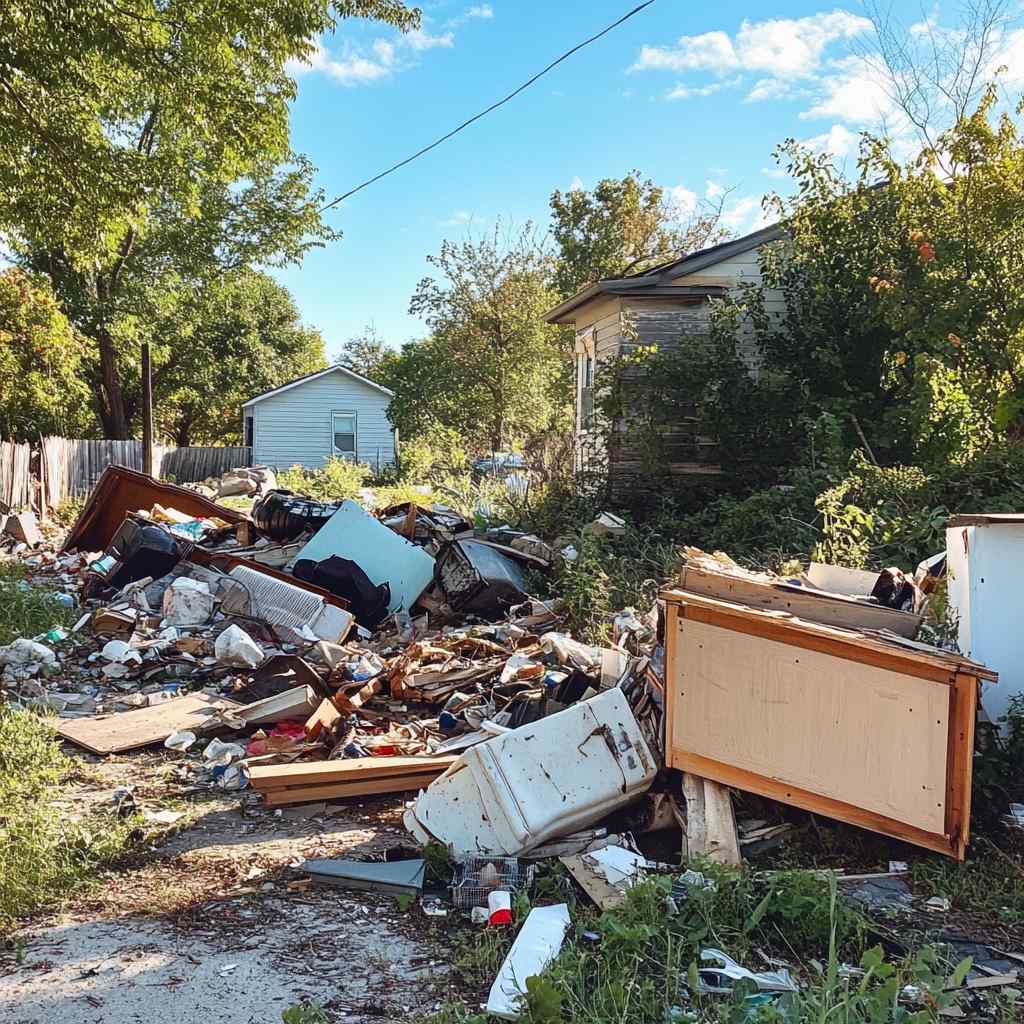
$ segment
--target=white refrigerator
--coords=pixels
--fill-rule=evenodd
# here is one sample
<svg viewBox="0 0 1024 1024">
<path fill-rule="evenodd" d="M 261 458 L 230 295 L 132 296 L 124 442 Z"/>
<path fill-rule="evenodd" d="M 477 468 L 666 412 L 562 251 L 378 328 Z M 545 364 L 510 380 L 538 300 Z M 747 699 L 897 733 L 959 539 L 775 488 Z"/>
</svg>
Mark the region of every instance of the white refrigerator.
<svg viewBox="0 0 1024 1024">
<path fill-rule="evenodd" d="M 997 684 L 985 683 L 981 703 L 987 716 L 995 724 L 1005 714 L 1011 697 L 1024 693 L 1024 514 L 965 514 L 951 517 L 947 526 L 946 545 L 949 602 L 958 622 L 958 642 L 961 653 L 999 673 Z"/>
</svg>

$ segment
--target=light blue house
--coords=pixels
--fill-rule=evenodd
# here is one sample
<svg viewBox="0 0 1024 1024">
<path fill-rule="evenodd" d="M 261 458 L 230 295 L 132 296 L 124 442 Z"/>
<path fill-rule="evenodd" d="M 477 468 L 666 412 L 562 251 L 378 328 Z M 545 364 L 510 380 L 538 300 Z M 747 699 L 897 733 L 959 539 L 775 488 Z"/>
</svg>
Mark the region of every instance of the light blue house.
<svg viewBox="0 0 1024 1024">
<path fill-rule="evenodd" d="M 282 469 L 295 465 L 320 469 L 331 456 L 367 463 L 375 469 L 394 462 L 396 453 L 395 430 L 387 416 L 387 410 L 394 392 L 341 365 L 335 365 L 292 381 L 250 399 L 242 405 L 245 444 L 252 448 L 252 462 Z"/>
</svg>

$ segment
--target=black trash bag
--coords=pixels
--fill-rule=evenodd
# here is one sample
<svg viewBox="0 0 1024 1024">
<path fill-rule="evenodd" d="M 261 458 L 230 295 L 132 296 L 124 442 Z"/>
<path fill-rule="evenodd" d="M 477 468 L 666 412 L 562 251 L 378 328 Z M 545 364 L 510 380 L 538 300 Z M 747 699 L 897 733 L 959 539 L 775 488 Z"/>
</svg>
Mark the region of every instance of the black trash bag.
<svg viewBox="0 0 1024 1024">
<path fill-rule="evenodd" d="M 369 629 L 376 627 L 387 615 L 391 597 L 388 582 L 376 586 L 357 563 L 336 555 L 318 562 L 308 559 L 302 559 L 296 562 L 292 571 L 297 578 L 316 585 L 349 602 L 349 608 L 359 624 Z"/>
<path fill-rule="evenodd" d="M 270 491 L 253 506 L 251 514 L 254 524 L 261 533 L 279 542 L 290 541 L 308 531 L 317 532 L 340 508 L 341 502 L 318 502 L 287 490 L 278 489 Z"/>
<path fill-rule="evenodd" d="M 121 564 L 117 571 L 106 581 L 109 586 L 119 589 L 130 583 L 148 576 L 155 580 L 166 576 L 182 558 L 182 551 L 176 540 L 168 531 L 157 525 L 143 525 L 132 519 L 124 520 L 111 542 L 107 552 L 116 557 Z"/>
</svg>

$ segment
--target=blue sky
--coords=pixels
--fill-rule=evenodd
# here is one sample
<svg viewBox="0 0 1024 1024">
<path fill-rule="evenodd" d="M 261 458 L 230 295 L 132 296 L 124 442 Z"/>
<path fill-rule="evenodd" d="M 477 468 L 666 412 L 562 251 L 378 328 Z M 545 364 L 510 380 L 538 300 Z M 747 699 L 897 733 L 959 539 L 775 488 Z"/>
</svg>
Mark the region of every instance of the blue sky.
<svg viewBox="0 0 1024 1024">
<path fill-rule="evenodd" d="M 891 104 L 859 48 L 871 36 L 859 2 L 840 7 L 790 0 L 755 5 L 729 0 L 701 6 L 684 0 L 661 0 L 564 63 L 526 92 L 442 146 L 341 204 L 329 217 L 344 238 L 307 256 L 302 266 L 276 273 L 294 294 L 305 321 L 323 332 L 329 356 L 369 322 L 392 345 L 424 335 L 424 324 L 408 315 L 409 299 L 443 238 L 462 238 L 502 220 L 546 224 L 549 193 L 638 169 L 673 192 L 685 208 L 722 188 L 731 189 L 726 222 L 737 234 L 758 225 L 763 193 L 785 187 L 770 156 L 775 145 L 790 135 L 852 162 L 857 130 L 893 116 Z M 438 0 L 425 3 L 423 29 L 407 37 L 374 23 L 350 21 L 321 42 L 310 66 L 295 69 L 299 90 L 292 118 L 293 146 L 313 159 L 320 183 L 332 198 L 414 151 L 521 83 L 554 57 L 631 9 L 631 0 L 593 0 L 585 5 L 499 0 L 488 3 Z"/>
</svg>

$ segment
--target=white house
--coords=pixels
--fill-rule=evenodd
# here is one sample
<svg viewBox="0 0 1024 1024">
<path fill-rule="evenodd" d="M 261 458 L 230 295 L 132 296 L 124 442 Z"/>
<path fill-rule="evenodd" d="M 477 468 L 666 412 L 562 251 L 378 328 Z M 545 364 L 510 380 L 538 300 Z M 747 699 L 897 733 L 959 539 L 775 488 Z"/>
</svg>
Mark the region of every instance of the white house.
<svg viewBox="0 0 1024 1024">
<path fill-rule="evenodd" d="M 245 444 L 252 448 L 252 463 L 284 468 L 297 464 L 307 468 L 320 468 L 332 456 L 365 463 L 376 469 L 395 462 L 396 453 L 395 430 L 386 413 L 394 392 L 343 366 L 335 365 L 292 381 L 243 402 Z"/>
</svg>

